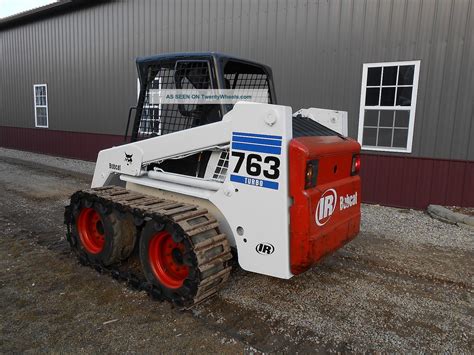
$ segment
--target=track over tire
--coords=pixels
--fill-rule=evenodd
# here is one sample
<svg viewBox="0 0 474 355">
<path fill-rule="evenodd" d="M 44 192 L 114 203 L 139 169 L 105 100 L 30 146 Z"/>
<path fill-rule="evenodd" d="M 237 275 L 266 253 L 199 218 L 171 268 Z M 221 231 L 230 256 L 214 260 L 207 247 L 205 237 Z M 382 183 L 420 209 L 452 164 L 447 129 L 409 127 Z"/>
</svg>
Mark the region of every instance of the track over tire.
<svg viewBox="0 0 474 355">
<path fill-rule="evenodd" d="M 167 299 L 180 306 L 197 302 L 210 292 L 214 293 L 216 285 L 220 284 L 228 278 L 230 270 L 228 264 L 230 256 L 228 242 L 225 236 L 219 233 L 217 227 L 191 236 L 184 232 L 179 224 L 171 221 L 165 224 L 149 221 L 142 231 L 139 244 L 139 253 L 145 279 Z"/>
<path fill-rule="evenodd" d="M 136 233 L 136 228 L 131 215 L 120 215 L 114 211 L 109 211 L 99 203 L 91 203 L 88 201 L 82 201 L 73 207 L 73 214 L 74 220 L 71 232 L 72 242 L 76 245 L 78 250 L 82 253 L 93 263 L 101 264 L 107 266 L 117 263 L 129 257 L 132 252 L 135 245 Z"/>
<path fill-rule="evenodd" d="M 71 203 L 65 209 L 64 220 L 67 227 L 67 238 L 80 263 L 91 267 L 102 273 L 107 273 L 116 279 L 124 281 L 133 288 L 146 291 L 155 299 L 166 300 L 180 307 L 190 307 L 216 294 L 230 276 L 232 255 L 227 237 L 219 231 L 217 220 L 205 209 L 198 206 L 141 194 L 118 186 L 107 186 L 78 191 L 71 196 Z M 89 241 L 94 242 L 97 233 L 105 235 L 103 243 L 89 245 L 82 234 L 84 232 L 93 232 Z M 170 274 L 162 271 L 173 266 L 176 272 Z M 167 255 L 163 252 L 165 245 L 174 253 Z M 158 271 L 157 260 L 161 261 L 162 273 Z M 98 224 L 99 219 L 102 225 Z"/>
</svg>

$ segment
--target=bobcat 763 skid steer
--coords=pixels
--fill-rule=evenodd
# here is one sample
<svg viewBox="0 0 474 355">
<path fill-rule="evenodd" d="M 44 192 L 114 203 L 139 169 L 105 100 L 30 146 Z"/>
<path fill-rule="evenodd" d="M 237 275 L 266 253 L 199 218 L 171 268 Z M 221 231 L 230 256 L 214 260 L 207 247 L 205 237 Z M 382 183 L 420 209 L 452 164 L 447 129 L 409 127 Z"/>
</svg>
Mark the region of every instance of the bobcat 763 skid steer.
<svg viewBox="0 0 474 355">
<path fill-rule="evenodd" d="M 99 152 L 91 189 L 75 192 L 65 212 L 68 240 L 81 262 L 147 291 L 153 296 L 170 301 L 178 305 L 189 306 L 214 294 L 230 275 L 233 249 L 240 265 L 244 270 L 287 279 L 302 272 L 326 255 L 341 247 L 359 233 L 360 211 L 359 144 L 318 123 L 313 118 L 293 113 L 290 107 L 277 105 L 271 69 L 267 66 L 217 53 L 182 53 L 139 58 L 137 64 L 140 82 L 140 91 L 130 142 Z M 241 102 L 234 104 L 160 104 L 151 99 L 152 90 L 175 89 L 211 89 L 264 89 L 268 95 L 268 104 Z"/>
</svg>

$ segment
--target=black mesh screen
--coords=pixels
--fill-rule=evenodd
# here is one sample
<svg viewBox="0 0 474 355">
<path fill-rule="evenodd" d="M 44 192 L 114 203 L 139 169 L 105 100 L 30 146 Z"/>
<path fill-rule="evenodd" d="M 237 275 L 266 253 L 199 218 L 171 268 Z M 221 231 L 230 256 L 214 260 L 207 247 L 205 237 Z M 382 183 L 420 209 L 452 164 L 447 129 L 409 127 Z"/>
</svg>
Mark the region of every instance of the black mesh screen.
<svg viewBox="0 0 474 355">
<path fill-rule="evenodd" d="M 231 74 L 225 74 L 224 76 L 228 81 L 226 85 L 229 85 L 228 89 L 264 89 L 269 90 L 268 80 L 268 76 L 265 74 L 240 73 L 233 73 Z"/>
<path fill-rule="evenodd" d="M 137 140 L 144 139 L 159 135 L 163 135 L 182 130 L 217 121 L 221 119 L 220 105 L 186 104 L 162 104 L 150 102 L 150 90 L 179 89 L 212 89 L 210 71 L 208 61 L 199 60 L 201 61 L 181 61 L 163 62 L 149 68 L 144 100 L 143 108 L 139 114 L 140 118 L 137 135 Z"/>
<path fill-rule="evenodd" d="M 268 95 L 267 100 L 268 103 L 272 103 L 270 89 L 269 79 L 267 74 L 262 67 L 231 61 L 226 64 L 224 71 L 225 89 L 259 89 L 266 90 Z"/>
<path fill-rule="evenodd" d="M 335 131 L 307 117 L 301 115 L 297 115 L 292 118 L 293 134 L 293 138 L 303 137 L 308 136 L 338 136 L 345 139 L 342 135 Z"/>
</svg>

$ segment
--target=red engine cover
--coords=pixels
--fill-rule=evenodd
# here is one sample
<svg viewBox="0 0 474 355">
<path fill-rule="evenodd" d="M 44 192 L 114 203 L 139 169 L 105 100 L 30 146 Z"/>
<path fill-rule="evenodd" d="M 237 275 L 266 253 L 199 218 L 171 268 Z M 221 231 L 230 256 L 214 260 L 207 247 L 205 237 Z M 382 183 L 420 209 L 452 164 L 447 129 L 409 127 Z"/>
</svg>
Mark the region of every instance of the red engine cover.
<svg viewBox="0 0 474 355">
<path fill-rule="evenodd" d="M 291 270 L 294 275 L 303 272 L 326 255 L 336 250 L 352 239 L 358 234 L 360 227 L 361 184 L 359 175 L 351 176 L 352 156 L 360 153 L 360 145 L 352 139 L 345 140 L 335 136 L 326 137 L 302 137 L 291 140 L 289 147 L 290 183 L 290 195 L 293 199 L 293 203 L 290 209 L 290 248 Z M 307 162 L 311 160 L 318 160 L 318 172 L 316 186 L 305 190 L 305 175 Z"/>
</svg>

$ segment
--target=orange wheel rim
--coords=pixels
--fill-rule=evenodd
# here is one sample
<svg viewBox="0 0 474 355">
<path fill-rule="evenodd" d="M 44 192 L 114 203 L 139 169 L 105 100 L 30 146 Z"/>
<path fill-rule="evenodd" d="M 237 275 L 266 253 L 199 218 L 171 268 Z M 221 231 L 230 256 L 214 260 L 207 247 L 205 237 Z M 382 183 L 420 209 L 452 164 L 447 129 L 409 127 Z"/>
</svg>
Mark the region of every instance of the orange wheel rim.
<svg viewBox="0 0 474 355">
<path fill-rule="evenodd" d="M 92 254 L 96 254 L 100 253 L 103 249 L 105 244 L 105 236 L 103 223 L 102 219 L 97 211 L 92 208 L 83 208 L 80 213 L 77 222 L 77 227 L 80 239 L 86 251 Z"/>
<path fill-rule="evenodd" d="M 184 244 L 174 242 L 170 233 L 163 231 L 153 236 L 149 243 L 149 248 L 148 252 L 149 260 L 152 271 L 161 284 L 168 288 L 175 289 L 180 288 L 189 274 L 189 267 L 183 264 L 183 256 L 185 249 Z"/>
</svg>

